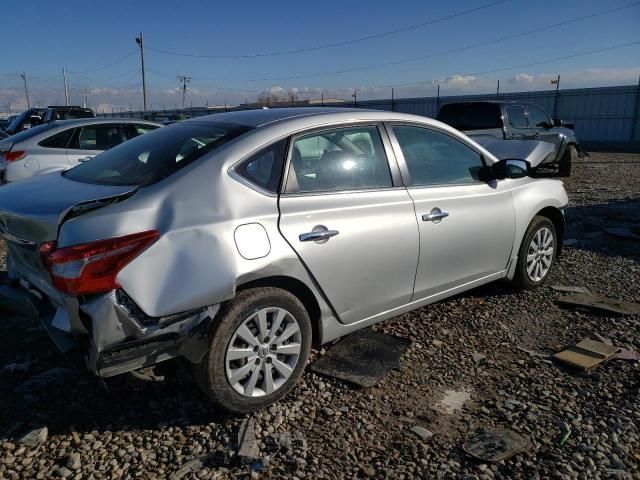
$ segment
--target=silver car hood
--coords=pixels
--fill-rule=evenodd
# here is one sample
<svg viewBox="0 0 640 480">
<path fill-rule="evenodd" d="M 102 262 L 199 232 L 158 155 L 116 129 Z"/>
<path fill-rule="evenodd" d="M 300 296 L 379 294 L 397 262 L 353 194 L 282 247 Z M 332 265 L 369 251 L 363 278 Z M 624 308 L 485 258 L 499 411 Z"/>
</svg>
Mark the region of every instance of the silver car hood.
<svg viewBox="0 0 640 480">
<path fill-rule="evenodd" d="M 27 240 L 37 243 L 56 239 L 59 225 L 67 216 L 79 214 L 109 204 L 123 196 L 133 193 L 138 188 L 134 186 L 112 186 L 83 183 L 67 179 L 59 171 L 49 174 L 36 176 L 0 187 L 0 234 L 10 240 L 15 239 Z"/>
<path fill-rule="evenodd" d="M 554 144 L 547 142 L 531 140 L 509 140 L 491 139 L 472 137 L 475 141 L 501 160 L 506 159 L 518 159 L 527 160 L 533 169 L 547 160 L 555 158 L 556 153 Z"/>
</svg>

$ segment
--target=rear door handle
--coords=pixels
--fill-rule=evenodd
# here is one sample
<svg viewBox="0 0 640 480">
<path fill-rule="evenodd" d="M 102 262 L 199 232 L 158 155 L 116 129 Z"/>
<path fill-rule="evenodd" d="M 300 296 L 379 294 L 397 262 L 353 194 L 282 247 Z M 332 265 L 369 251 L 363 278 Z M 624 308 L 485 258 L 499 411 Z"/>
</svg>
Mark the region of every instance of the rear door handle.
<svg viewBox="0 0 640 480">
<path fill-rule="evenodd" d="M 333 230 L 323 229 L 325 230 L 318 230 L 305 233 L 299 235 L 299 239 L 301 242 L 316 241 L 326 241 L 330 238 L 339 234 L 339 231 Z"/>
<path fill-rule="evenodd" d="M 425 221 L 430 221 L 436 223 L 438 223 L 443 219 L 449 216 L 449 214 L 450 213 L 441 211 L 439 208 L 433 208 L 430 213 L 422 215 L 422 220 Z"/>
</svg>

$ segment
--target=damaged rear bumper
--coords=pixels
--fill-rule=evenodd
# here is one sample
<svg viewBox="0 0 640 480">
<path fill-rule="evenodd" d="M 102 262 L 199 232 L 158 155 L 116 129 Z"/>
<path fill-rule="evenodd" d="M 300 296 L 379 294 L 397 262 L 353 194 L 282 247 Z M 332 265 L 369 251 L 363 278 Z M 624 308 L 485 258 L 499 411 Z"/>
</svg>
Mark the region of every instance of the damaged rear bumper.
<svg viewBox="0 0 640 480">
<path fill-rule="evenodd" d="M 73 302 L 69 305 L 54 307 L 43 294 L 23 282 L 11 281 L 6 278 L 0 278 L 0 307 L 25 317 L 37 317 L 60 351 L 83 362 L 89 370 L 103 377 L 108 377 L 181 356 L 193 363 L 199 362 L 207 351 L 210 325 L 218 309 L 217 305 L 163 318 L 151 318 L 136 310 L 135 305 L 123 298 L 122 294 L 115 291 L 95 296 L 81 303 Z M 75 305 L 80 311 L 67 311 Z"/>
</svg>

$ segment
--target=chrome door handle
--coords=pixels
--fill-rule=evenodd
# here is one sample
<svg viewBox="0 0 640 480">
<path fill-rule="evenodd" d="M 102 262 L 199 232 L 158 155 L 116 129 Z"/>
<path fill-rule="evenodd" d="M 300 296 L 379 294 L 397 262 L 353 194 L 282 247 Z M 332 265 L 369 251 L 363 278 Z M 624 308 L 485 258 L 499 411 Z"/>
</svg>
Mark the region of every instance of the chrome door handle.
<svg viewBox="0 0 640 480">
<path fill-rule="evenodd" d="M 338 235 L 340 231 L 334 230 L 316 230 L 318 231 L 313 231 L 305 233 L 299 235 L 299 239 L 301 242 L 314 241 L 325 241 L 334 236 Z"/>
<path fill-rule="evenodd" d="M 449 212 L 444 212 L 437 208 L 433 208 L 430 213 L 422 215 L 422 220 L 425 221 L 430 221 L 436 223 L 438 223 L 443 219 L 449 216 Z"/>
</svg>

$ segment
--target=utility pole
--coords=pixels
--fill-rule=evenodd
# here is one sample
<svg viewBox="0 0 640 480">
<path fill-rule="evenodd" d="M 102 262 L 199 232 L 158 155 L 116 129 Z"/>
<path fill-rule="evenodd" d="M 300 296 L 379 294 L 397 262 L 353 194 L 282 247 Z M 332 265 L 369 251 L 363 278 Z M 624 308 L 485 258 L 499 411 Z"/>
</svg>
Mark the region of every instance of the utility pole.
<svg viewBox="0 0 640 480">
<path fill-rule="evenodd" d="M 437 85 L 436 108 L 436 117 L 439 110 L 440 88 L 439 82 Z"/>
<path fill-rule="evenodd" d="M 177 76 L 178 80 L 181 82 L 183 95 L 182 96 L 182 109 L 184 110 L 185 108 L 187 85 L 191 83 L 192 78 L 187 76 Z"/>
<path fill-rule="evenodd" d="M 65 97 L 65 105 L 69 107 L 69 100 L 70 102 L 69 95 L 68 82 L 66 73 L 66 69 L 67 68 L 63 67 L 64 91 Z"/>
<path fill-rule="evenodd" d="M 357 107 L 357 90 L 354 90 L 354 92 L 352 96 L 353 96 L 354 100 L 354 107 Z"/>
<path fill-rule="evenodd" d="M 391 91 L 391 111 L 394 111 L 394 89 L 392 86 Z"/>
<path fill-rule="evenodd" d="M 82 93 L 84 93 L 84 103 L 83 107 L 86 108 L 88 105 L 88 89 L 89 88 L 85 87 L 82 89 Z"/>
<path fill-rule="evenodd" d="M 141 60 L 142 81 L 143 85 L 143 102 L 144 110 L 147 111 L 147 100 L 146 79 L 145 75 L 144 52 L 144 43 L 143 34 L 144 33 L 140 32 L 140 36 L 136 38 L 136 43 L 140 46 Z"/>
<path fill-rule="evenodd" d="M 557 112 L 557 106 L 559 91 L 560 80 L 560 76 L 558 73 L 557 79 L 551 81 L 551 84 L 555 84 L 556 85 L 556 89 L 554 99 L 553 118 L 556 118 Z"/>
<path fill-rule="evenodd" d="M 21 75 L 20 75 L 23 80 L 24 84 L 27 105 L 28 110 L 30 107 L 30 103 L 28 90 L 26 73 L 23 71 Z"/>
<path fill-rule="evenodd" d="M 497 83 L 496 96 L 496 100 L 499 96 L 500 82 L 498 79 Z"/>
</svg>

